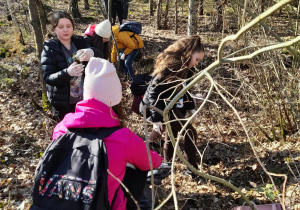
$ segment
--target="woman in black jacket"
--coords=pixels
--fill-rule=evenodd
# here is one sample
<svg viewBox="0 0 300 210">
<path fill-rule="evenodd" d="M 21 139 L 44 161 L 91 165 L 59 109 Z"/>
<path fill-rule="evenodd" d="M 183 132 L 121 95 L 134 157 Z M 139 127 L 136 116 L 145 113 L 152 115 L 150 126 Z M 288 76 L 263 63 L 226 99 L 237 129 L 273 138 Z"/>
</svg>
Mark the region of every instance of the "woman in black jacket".
<svg viewBox="0 0 300 210">
<path fill-rule="evenodd" d="M 161 53 L 157 57 L 153 74 L 152 73 L 153 78 L 147 89 L 147 90 L 140 105 L 140 112 L 143 113 L 143 105 L 151 105 L 163 111 L 167 105 L 185 85 L 184 80 L 194 75 L 194 67 L 204 58 L 204 48 L 201 42 L 201 38 L 197 35 L 181 38 L 171 45 Z M 187 92 L 169 112 L 170 124 L 175 138 L 177 137 L 178 133 L 186 122 L 185 117 L 187 111 L 190 110 L 193 114 L 195 106 L 191 96 Z M 190 123 L 183 133 L 184 137 L 184 154 L 189 163 L 196 168 L 198 168 L 196 160 L 196 150 L 195 146 L 197 138 L 197 133 L 194 127 Z M 149 108 L 147 111 L 147 119 L 153 123 L 153 128 L 154 132 L 161 134 L 163 128 L 162 123 L 164 117 L 154 110 Z M 172 160 L 174 149 L 170 140 L 166 139 L 164 145 L 164 150 L 163 150 L 165 161 L 168 162 Z"/>
<path fill-rule="evenodd" d="M 46 37 L 47 41 L 44 42 L 44 47 L 41 56 L 41 64 L 43 73 L 43 77 L 46 82 L 47 88 L 47 96 L 52 106 L 52 114 L 60 121 L 67 113 L 75 111 L 75 106 L 78 101 L 82 100 L 83 92 L 84 66 L 81 62 L 87 62 L 92 57 L 103 57 L 102 53 L 97 48 L 90 48 L 89 44 L 85 41 L 83 37 L 73 35 L 74 27 L 74 21 L 70 15 L 65 11 L 56 11 L 52 13 L 51 26 L 51 32 L 48 33 Z M 73 57 L 77 54 L 80 62 L 75 62 Z"/>
</svg>

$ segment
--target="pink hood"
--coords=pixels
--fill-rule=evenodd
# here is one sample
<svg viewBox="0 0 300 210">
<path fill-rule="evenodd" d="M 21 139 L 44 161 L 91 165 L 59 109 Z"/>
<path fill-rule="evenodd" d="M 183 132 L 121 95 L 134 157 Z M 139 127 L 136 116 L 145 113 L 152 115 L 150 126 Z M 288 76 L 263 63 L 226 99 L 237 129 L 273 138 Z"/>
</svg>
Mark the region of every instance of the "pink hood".
<svg viewBox="0 0 300 210">
<path fill-rule="evenodd" d="M 140 169 L 145 171 L 150 169 L 146 146 L 142 138 L 139 137 L 127 128 L 121 128 L 108 137 L 104 139 L 107 150 L 108 158 L 109 171 L 120 180 L 123 180 L 126 168 L 126 163 L 130 163 Z M 67 132 L 67 128 L 87 128 L 92 127 L 96 128 L 101 127 L 112 127 L 121 125 L 116 115 L 112 110 L 112 109 L 101 102 L 94 99 L 88 99 L 77 103 L 75 113 L 69 113 L 64 118 L 54 129 L 53 138 L 54 139 Z M 109 175 L 108 178 L 108 197 L 110 204 L 116 192 L 117 194 L 112 210 L 126 210 L 126 199 L 120 187 L 119 182 Z M 161 165 L 162 159 L 156 152 L 150 150 L 153 168 L 157 168 Z"/>
</svg>

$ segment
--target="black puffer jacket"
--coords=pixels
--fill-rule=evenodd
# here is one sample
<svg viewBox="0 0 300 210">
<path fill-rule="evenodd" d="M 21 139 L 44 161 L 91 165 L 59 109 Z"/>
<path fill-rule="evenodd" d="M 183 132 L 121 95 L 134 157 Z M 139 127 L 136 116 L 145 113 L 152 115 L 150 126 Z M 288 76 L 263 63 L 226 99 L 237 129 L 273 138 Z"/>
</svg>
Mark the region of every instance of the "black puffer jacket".
<svg viewBox="0 0 300 210">
<path fill-rule="evenodd" d="M 160 79 L 159 80 L 157 76 L 155 77 L 154 77 L 149 85 L 141 103 L 140 104 L 140 113 L 143 113 L 143 106 L 146 105 L 151 105 L 163 111 L 169 103 L 176 95 L 178 93 L 179 93 L 182 88 L 182 86 L 177 86 L 177 82 L 165 82 L 164 83 L 165 79 Z M 183 97 L 183 107 L 179 109 L 184 116 L 188 110 L 191 110 L 195 108 L 195 105 L 189 93 L 185 93 Z M 152 122 L 163 122 L 163 116 L 159 114 L 159 113 L 152 109 L 147 109 L 147 119 Z M 194 73 L 193 71 L 189 71 L 188 76 L 189 79 Z M 176 104 L 175 104 L 172 109 L 176 108 Z"/>
<path fill-rule="evenodd" d="M 43 51 L 41 55 L 41 65 L 43 73 L 43 77 L 46 83 L 47 87 L 47 92 L 48 100 L 50 101 L 51 105 L 59 109 L 68 109 L 69 104 L 70 90 L 70 82 L 71 76 L 67 72 L 68 64 L 67 66 L 67 61 L 64 54 L 62 50 L 62 46 L 61 42 L 57 39 L 51 39 L 44 42 L 44 46 Z M 99 58 L 102 54 L 99 50 L 95 48 L 91 48 L 90 45 L 85 41 L 83 37 L 79 36 L 73 36 L 72 41 L 78 50 L 83 49 L 90 48 L 94 51 L 94 56 Z"/>
</svg>

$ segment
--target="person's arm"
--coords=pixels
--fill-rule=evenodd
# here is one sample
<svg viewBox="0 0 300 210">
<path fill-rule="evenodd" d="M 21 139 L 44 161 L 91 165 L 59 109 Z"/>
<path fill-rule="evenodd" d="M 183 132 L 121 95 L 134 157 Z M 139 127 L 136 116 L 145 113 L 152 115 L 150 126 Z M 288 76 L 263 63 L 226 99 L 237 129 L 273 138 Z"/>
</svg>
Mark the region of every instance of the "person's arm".
<svg viewBox="0 0 300 210">
<path fill-rule="evenodd" d="M 127 138 L 131 140 L 128 141 L 127 153 L 126 155 L 128 163 L 129 163 L 144 171 L 150 170 L 148 155 L 145 142 L 144 142 L 142 138 L 138 137 L 134 132 L 128 131 Z M 156 168 L 160 166 L 162 162 L 162 157 L 155 152 L 150 150 L 150 154 L 153 168 Z"/>
<path fill-rule="evenodd" d="M 140 49 L 144 48 L 144 43 L 140 36 L 139 35 L 135 35 L 136 38 L 138 42 L 139 48 Z"/>
<path fill-rule="evenodd" d="M 56 60 L 55 57 L 54 53 L 52 53 L 50 48 L 48 46 L 44 46 L 43 53 L 42 51 L 41 58 L 41 66 L 43 73 L 43 77 L 46 83 L 47 84 L 53 86 L 62 86 L 66 85 L 67 81 L 68 81 L 72 78 L 71 77 L 67 72 L 67 68 L 62 69 L 58 69 L 58 65 Z"/>
<path fill-rule="evenodd" d="M 170 91 L 167 91 L 167 85 L 162 84 L 158 84 L 161 82 L 154 78 L 152 82 L 148 85 L 150 85 L 147 90 L 147 95 L 146 97 L 148 98 L 149 104 L 161 110 L 162 112 L 165 108 L 166 106 L 164 99 L 165 99 L 171 95 L 168 94 L 171 94 Z M 163 116 L 153 109 L 149 109 L 150 113 L 150 117 L 152 122 L 163 122 Z"/>
</svg>

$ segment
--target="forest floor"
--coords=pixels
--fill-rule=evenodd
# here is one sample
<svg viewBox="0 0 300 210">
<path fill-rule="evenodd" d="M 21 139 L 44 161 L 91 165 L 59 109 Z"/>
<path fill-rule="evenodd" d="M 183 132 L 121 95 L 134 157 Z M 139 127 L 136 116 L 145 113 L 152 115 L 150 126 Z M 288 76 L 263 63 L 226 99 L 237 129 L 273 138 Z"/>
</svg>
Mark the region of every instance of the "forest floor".
<svg viewBox="0 0 300 210">
<path fill-rule="evenodd" d="M 39 66 L 34 49 L 33 38 L 25 47 L 22 53 L 0 60 L 0 122 L 0 209 L 28 209 L 31 202 L 30 192 L 33 184 L 34 170 L 45 148 L 51 141 L 52 132 L 56 123 L 43 112 L 36 109 L 32 102 L 32 98 L 41 106 L 41 87 L 38 75 Z M 194 123 L 198 133 L 197 146 L 203 157 L 202 162 L 203 172 L 225 179 L 239 188 L 253 201 L 257 204 L 280 202 L 272 186 L 269 178 L 258 163 L 248 142 L 244 131 L 229 109 L 222 105 L 221 101 L 215 100 L 221 108 L 218 112 L 224 112 L 220 120 L 214 113 L 213 103 L 206 105 Z M 177 160 L 175 166 L 175 175 L 174 179 L 179 209 L 201 209 L 226 210 L 244 203 L 240 195 L 229 188 L 219 183 L 201 178 L 193 179 L 189 176 L 183 176 L 186 166 Z M 300 209 L 300 189 L 299 185 L 300 151 L 300 136 L 297 132 L 287 137 L 285 142 L 279 141 L 270 142 L 263 138 L 258 138 L 255 142 L 257 152 L 265 167 L 272 172 L 287 175 L 285 203 L 292 209 Z M 143 24 L 142 37 L 146 46 L 139 55 L 134 65 L 137 74 L 152 71 L 154 59 L 165 48 L 180 37 L 186 34 L 187 16 L 182 15 L 179 21 L 179 30 L 177 36 L 171 29 L 155 30 L 155 17 L 149 17 L 145 3 L 134 2 L 128 19 L 138 21 Z M 203 69 L 216 60 L 218 46 L 222 36 L 221 32 L 211 31 L 211 22 L 213 17 L 203 17 L 198 33 L 203 37 L 206 53 L 204 61 L 199 64 L 198 68 Z M 123 88 L 123 99 L 127 125 L 140 136 L 144 136 L 143 119 L 131 111 L 132 95 L 129 88 L 130 83 L 121 77 Z M 87 19 L 76 20 L 77 28 L 77 34 L 84 32 L 88 24 L 100 22 L 102 18 L 91 17 L 91 13 L 97 14 L 96 10 L 83 11 L 81 15 Z M 171 190 L 171 176 L 168 176 L 160 185 L 156 186 L 156 206 L 163 201 Z M 282 196 L 284 178 L 280 177 L 273 177 L 276 187 Z M 5 23 L 6 29 L 1 29 L 1 45 L 8 38 L 4 35 L 12 23 Z M 220 72 L 230 73 L 230 66 L 225 65 L 212 76 L 218 77 Z M 161 209 L 175 209 L 172 197 Z M 207 93 L 209 85 L 203 84 L 201 92 Z M 168 25 L 170 29 L 174 24 L 173 18 Z M 202 158 L 198 154 L 199 164 Z M 0 17 L 3 22 L 5 17 Z"/>
</svg>

